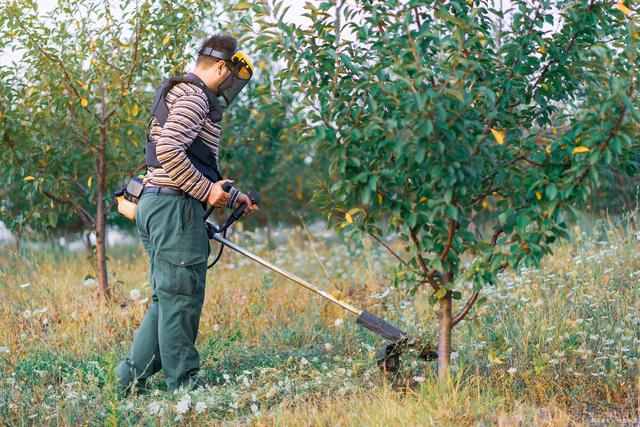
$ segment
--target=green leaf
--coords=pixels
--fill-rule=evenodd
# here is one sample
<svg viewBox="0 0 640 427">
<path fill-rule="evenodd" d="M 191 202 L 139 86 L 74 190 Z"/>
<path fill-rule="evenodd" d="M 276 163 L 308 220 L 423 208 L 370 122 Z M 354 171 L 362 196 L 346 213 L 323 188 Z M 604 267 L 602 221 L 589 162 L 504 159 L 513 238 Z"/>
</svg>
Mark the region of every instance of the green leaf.
<svg viewBox="0 0 640 427">
<path fill-rule="evenodd" d="M 553 184 L 548 184 L 545 189 L 545 193 L 548 199 L 550 200 L 554 200 L 557 194 L 557 189 L 555 185 Z"/>
</svg>

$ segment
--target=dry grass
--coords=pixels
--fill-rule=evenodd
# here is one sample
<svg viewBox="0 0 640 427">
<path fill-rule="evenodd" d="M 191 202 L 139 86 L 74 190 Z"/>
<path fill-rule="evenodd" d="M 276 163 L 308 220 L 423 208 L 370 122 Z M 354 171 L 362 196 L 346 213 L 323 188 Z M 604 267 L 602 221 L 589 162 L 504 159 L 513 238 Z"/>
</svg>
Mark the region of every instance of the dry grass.
<svg viewBox="0 0 640 427">
<path fill-rule="evenodd" d="M 127 351 L 144 311 L 149 292 L 146 260 L 138 247 L 112 249 L 108 266 L 116 296 L 113 304 L 99 305 L 90 275 L 93 268 L 84 255 L 70 254 L 53 247 L 16 258 L 7 251 L 0 255 L 0 421 L 7 425 L 26 424 L 88 425 L 118 421 L 122 424 L 164 424 L 173 421 L 192 424 L 319 425 L 452 425 L 491 424 L 562 425 L 599 422 L 623 423 L 636 417 L 640 345 L 640 242 L 626 221 L 620 226 L 596 224 L 587 233 L 577 229 L 575 241 L 560 245 L 539 271 L 526 269 L 504 273 L 498 286 L 484 291 L 490 300 L 471 314 L 477 319 L 457 327 L 454 337 L 454 382 L 446 387 L 434 380 L 434 366 L 407 358 L 399 375 L 387 379 L 376 369 L 372 353 L 381 340 L 355 327 L 352 316 L 237 255 L 227 251 L 221 264 L 210 272 L 198 343 L 207 391 L 165 395 L 161 373 L 154 381 L 155 394 L 119 400 L 113 386 L 113 365 Z M 348 244 L 336 239 L 323 243 L 318 237 L 310 244 L 300 228 L 289 230 L 289 239 L 275 250 L 247 238 L 242 242 L 249 248 L 359 306 L 366 307 L 390 319 L 411 332 L 433 337 L 436 315 L 421 292 L 412 300 L 400 289 L 391 289 L 387 296 L 380 295 L 390 285 L 392 259 L 369 241 Z"/>
</svg>

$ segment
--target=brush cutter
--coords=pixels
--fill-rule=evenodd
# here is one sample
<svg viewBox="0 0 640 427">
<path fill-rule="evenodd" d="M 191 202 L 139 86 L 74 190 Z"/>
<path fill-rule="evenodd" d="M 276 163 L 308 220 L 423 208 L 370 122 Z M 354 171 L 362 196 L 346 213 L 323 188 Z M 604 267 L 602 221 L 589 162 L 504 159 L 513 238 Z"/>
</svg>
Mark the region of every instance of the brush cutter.
<svg viewBox="0 0 640 427">
<path fill-rule="evenodd" d="M 278 266 L 226 239 L 226 230 L 243 215 L 245 205 L 241 204 L 228 218 L 221 227 L 208 220 L 213 209 L 213 205 L 206 211 L 205 218 L 209 238 L 221 244 L 217 255 L 209 267 L 213 266 L 220 258 L 224 245 L 235 251 L 313 292 L 325 299 L 358 316 L 356 322 L 372 332 L 383 337 L 389 341 L 377 351 L 377 363 L 380 368 L 389 372 L 397 372 L 399 365 L 401 352 L 405 349 L 417 350 L 418 357 L 428 361 L 437 359 L 437 353 L 428 346 L 422 346 L 405 332 L 390 324 L 381 318 L 365 310 L 362 310 L 336 298 L 328 292 L 297 276 Z M 259 204 L 260 198 L 256 192 L 252 191 L 247 194 L 254 204 Z"/>
</svg>

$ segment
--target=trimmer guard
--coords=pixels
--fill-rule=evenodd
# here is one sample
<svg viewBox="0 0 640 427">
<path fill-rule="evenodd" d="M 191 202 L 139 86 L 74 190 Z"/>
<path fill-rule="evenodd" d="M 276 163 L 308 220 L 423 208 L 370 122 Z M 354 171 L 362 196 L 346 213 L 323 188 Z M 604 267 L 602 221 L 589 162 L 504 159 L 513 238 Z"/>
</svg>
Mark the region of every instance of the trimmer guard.
<svg viewBox="0 0 640 427">
<path fill-rule="evenodd" d="M 375 315 L 365 310 L 361 312 L 356 321 L 356 322 L 372 332 L 385 338 L 392 342 L 396 343 L 405 339 L 409 336 L 404 332 Z"/>
<path fill-rule="evenodd" d="M 426 361 L 437 360 L 437 352 L 429 346 L 424 346 L 420 344 L 406 333 L 382 319 L 367 311 L 363 311 L 356 320 L 356 322 L 372 332 L 389 340 L 378 351 L 376 355 L 377 363 L 380 368 L 387 372 L 394 373 L 398 371 L 400 363 L 400 356 L 403 351 L 408 349 L 412 352 L 417 352 L 419 357 Z"/>
</svg>

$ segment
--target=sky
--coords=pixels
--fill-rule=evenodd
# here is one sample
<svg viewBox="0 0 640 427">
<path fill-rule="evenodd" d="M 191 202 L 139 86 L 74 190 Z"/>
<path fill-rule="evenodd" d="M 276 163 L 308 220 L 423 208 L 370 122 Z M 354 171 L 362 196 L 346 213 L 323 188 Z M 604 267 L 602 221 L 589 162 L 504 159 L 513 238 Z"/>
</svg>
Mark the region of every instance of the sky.
<svg viewBox="0 0 640 427">
<path fill-rule="evenodd" d="M 284 0 L 284 7 L 289 6 L 290 8 L 286 16 L 286 19 L 295 23 L 303 23 L 309 20 L 301 15 L 305 12 L 304 7 L 305 1 L 309 1 L 312 3 L 319 4 L 321 0 Z M 52 10 L 55 6 L 58 0 L 37 0 L 39 13 L 45 14 Z M 0 63 L 4 64 L 19 60 L 20 56 L 18 52 L 0 52 Z"/>
<path fill-rule="evenodd" d="M 301 16 L 305 13 L 304 4 L 308 1 L 315 4 L 319 4 L 323 0 L 283 0 L 283 8 L 290 7 L 285 17 L 286 20 L 298 24 L 304 24 L 309 22 L 308 18 Z M 55 7 L 57 0 L 36 0 L 39 12 L 44 14 L 50 11 Z M 0 64 L 4 64 L 15 61 L 19 61 L 21 55 L 17 52 L 0 52 Z M 495 7 L 505 10 L 511 7 L 511 0 L 494 0 Z"/>
</svg>

